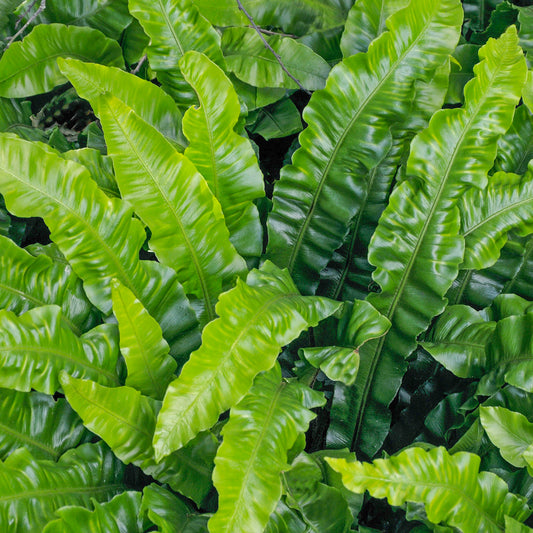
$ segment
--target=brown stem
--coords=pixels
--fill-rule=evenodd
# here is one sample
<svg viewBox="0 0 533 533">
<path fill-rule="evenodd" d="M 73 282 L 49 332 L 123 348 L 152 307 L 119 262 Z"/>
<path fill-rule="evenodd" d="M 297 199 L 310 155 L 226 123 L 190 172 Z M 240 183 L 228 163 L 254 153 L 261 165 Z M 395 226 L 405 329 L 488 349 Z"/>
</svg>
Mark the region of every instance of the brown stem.
<svg viewBox="0 0 533 533">
<path fill-rule="evenodd" d="M 46 0 L 41 0 L 39 7 L 36 11 L 27 21 L 10 39 L 7 43 L 5 48 L 7 49 L 17 37 L 19 37 L 24 31 L 39 15 L 39 14 L 43 12 L 46 7 Z M 36 3 L 36 0 L 29 6 L 29 7 L 19 20 L 20 21 Z"/>
</svg>

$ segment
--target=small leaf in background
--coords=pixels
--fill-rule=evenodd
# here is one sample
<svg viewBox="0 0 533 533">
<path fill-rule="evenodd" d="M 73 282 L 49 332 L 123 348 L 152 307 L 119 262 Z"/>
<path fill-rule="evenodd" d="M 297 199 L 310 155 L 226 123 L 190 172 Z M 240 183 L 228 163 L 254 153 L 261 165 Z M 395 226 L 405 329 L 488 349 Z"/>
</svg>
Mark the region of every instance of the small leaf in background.
<svg viewBox="0 0 533 533">
<path fill-rule="evenodd" d="M 240 80 L 257 87 L 280 87 L 288 89 L 299 89 L 298 85 L 287 75 L 270 50 L 266 49 L 262 40 L 253 28 L 227 28 L 222 35 L 222 48 L 228 70 L 234 73 Z M 330 69 L 328 63 L 306 46 L 299 43 L 293 39 L 267 35 L 265 39 L 281 58 L 287 70 L 309 91 L 324 88 Z"/>
<path fill-rule="evenodd" d="M 106 37 L 99 31 L 91 28 L 67 26 L 61 24 L 37 25 L 30 34 L 21 42 L 13 43 L 0 59 L 0 96 L 21 98 L 49 91 L 59 84 L 67 81 L 59 69 L 56 61 L 57 57 L 73 57 L 87 61 L 100 62 L 111 66 L 124 67 L 121 49 L 117 42 Z"/>
<path fill-rule="evenodd" d="M 247 129 L 250 134 L 256 134 L 260 135 L 266 140 L 285 137 L 298 133 L 303 129 L 300 113 L 294 103 L 288 98 L 268 106 L 264 107 L 247 117 L 248 124 Z"/>
</svg>

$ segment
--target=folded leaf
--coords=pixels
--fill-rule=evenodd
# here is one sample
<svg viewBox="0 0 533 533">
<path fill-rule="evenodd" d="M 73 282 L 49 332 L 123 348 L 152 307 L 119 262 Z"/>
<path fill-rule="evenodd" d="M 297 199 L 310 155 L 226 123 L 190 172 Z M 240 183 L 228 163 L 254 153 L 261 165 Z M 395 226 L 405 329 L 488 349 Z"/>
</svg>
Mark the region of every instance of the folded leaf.
<svg viewBox="0 0 533 533">
<path fill-rule="evenodd" d="M 368 173 L 382 161 L 389 151 L 393 142 L 391 129 L 398 128 L 407 121 L 415 91 L 415 80 L 429 81 L 456 45 L 462 18 L 460 4 L 454 0 L 434 1 L 414 0 L 408 7 L 395 13 L 389 20 L 390 30 L 374 41 L 367 54 L 357 54 L 346 59 L 332 69 L 325 89 L 314 93 L 302 116 L 309 125 L 298 138 L 302 147 L 293 154 L 292 164 L 283 168 L 280 181 L 275 185 L 273 209 L 269 217 L 269 257 L 279 265 L 288 267 L 298 287 L 307 293 L 313 293 L 317 287 L 320 272 L 343 242 L 352 218 L 358 211 L 368 192 Z"/>
<path fill-rule="evenodd" d="M 523 176 L 498 172 L 491 177 L 488 186 L 482 190 L 474 189 L 467 191 L 460 197 L 458 205 L 460 210 L 461 216 L 462 233 L 465 239 L 465 256 L 462 268 L 479 270 L 491 266 L 498 259 L 501 250 L 507 239 L 508 232 L 512 230 L 519 235 L 526 236 L 533 232 L 533 168 Z"/>
<path fill-rule="evenodd" d="M 27 393 L 6 389 L 0 389 L 0 459 L 3 460 L 16 449 L 24 447 L 37 459 L 50 459 L 56 461 L 66 451 L 77 446 L 86 432 L 79 418 L 64 399 L 54 400 L 51 396 L 39 393 L 34 391 Z"/>
<path fill-rule="evenodd" d="M 68 401 L 84 422 L 85 426 L 105 440 L 118 458 L 126 464 L 132 463 L 138 466 L 147 474 L 192 499 L 199 505 L 211 487 L 212 462 L 216 451 L 216 440 L 210 433 L 201 434 L 187 447 L 167 457 L 159 464 L 155 462 L 152 441 L 157 415 L 161 404 L 129 387 L 104 387 L 92 381 L 76 379 L 63 372 L 61 382 Z"/>
<path fill-rule="evenodd" d="M 166 141 L 164 137 L 119 100 L 111 95 L 106 95 L 99 98 L 97 107 L 104 129 L 109 152 L 114 162 L 117 181 L 123 198 L 129 202 L 151 231 L 150 246 L 160 261 L 174 269 L 186 292 L 204 300 L 206 319 L 211 320 L 214 316 L 213 308 L 219 293 L 232 284 L 236 276 L 244 274 L 246 270 L 246 263 L 231 244 L 220 205 L 210 190 L 206 182 L 188 158 L 179 153 Z"/>
<path fill-rule="evenodd" d="M 487 181 L 487 174 L 494 162 L 498 138 L 509 126 L 525 80 L 526 68 L 524 56 L 517 44 L 516 28 L 512 27 L 498 40 L 490 40 L 480 51 L 481 62 L 476 66 L 476 76 L 465 88 L 465 108 L 443 110 L 433 115 L 429 127 L 413 139 L 406 172 L 412 179 L 403 181 L 393 192 L 370 243 L 369 262 L 376 267 L 372 278 L 381 286 L 381 292 L 369 294 L 368 301 L 392 323 L 391 329 L 383 338 L 365 344 L 361 351 L 361 359 L 367 362 L 360 369 L 356 383 L 358 394 L 352 450 L 361 446 L 370 458 L 381 445 L 388 431 L 387 406 L 395 396 L 406 368 L 404 360 L 415 348 L 417 336 L 428 327 L 432 318 L 443 311 L 446 303 L 444 296 L 456 277 L 463 258 L 464 240 L 459 233 L 460 223 L 457 199 L 468 186 L 483 187 Z M 371 439 L 362 437 L 372 427 Z M 387 376 L 379 385 L 374 380 Z M 384 413 L 380 420 L 375 416 L 376 412 Z"/>
<path fill-rule="evenodd" d="M 9 239 L 0 235 L 0 308 L 11 311 L 19 315 L 30 309 L 54 303 L 62 308 L 61 321 L 75 333 L 80 335 L 95 325 L 98 317 L 84 293 L 79 279 L 68 265 L 52 260 L 44 255 L 32 256 Z"/>
<path fill-rule="evenodd" d="M 112 289 L 113 311 L 117 319 L 120 338 L 120 351 L 125 360 L 127 371 L 126 385 L 140 391 L 143 395 L 150 396 L 158 400 L 162 399 L 168 385 L 173 378 L 177 367 L 176 361 L 170 356 L 168 343 L 163 339 L 161 329 L 156 321 L 151 317 L 142 304 L 129 289 L 116 280 Z"/>
<path fill-rule="evenodd" d="M 89 507 L 93 498 L 97 501 L 105 501 L 125 489 L 122 482 L 123 466 L 101 442 L 97 444 L 86 444 L 64 454 L 57 463 L 46 460 L 36 460 L 24 447 L 10 455 L 0 466 L 0 520 L 6 533 L 25 533 L 29 531 L 42 531 L 45 525 L 54 518 L 55 511 L 67 505 L 81 505 Z"/>
<path fill-rule="evenodd" d="M 184 149 L 186 142 L 180 130 L 182 118 L 181 114 L 171 97 L 154 84 L 117 68 L 83 62 L 73 59 L 63 59 L 59 58 L 58 64 L 62 72 L 74 86 L 79 95 L 90 102 L 97 113 L 97 101 L 99 95 L 109 92 L 134 110 L 144 120 L 157 129 L 169 139 L 179 148 Z"/>
<path fill-rule="evenodd" d="M 28 392 L 32 389 L 52 395 L 60 389 L 59 374 L 63 369 L 75 376 L 87 377 L 106 384 L 118 385 L 119 381 L 115 371 L 118 355 L 118 340 L 115 326 L 111 324 L 97 326 L 79 338 L 60 322 L 61 309 L 52 305 L 32 309 L 19 317 L 8 311 L 0 310 L 0 365 L 2 369 L 0 376 L 0 386 Z"/>
<path fill-rule="evenodd" d="M 237 95 L 231 83 L 222 70 L 202 54 L 189 50 L 179 62 L 183 76 L 196 92 L 200 103 L 200 107 L 192 106 L 185 113 L 183 121 L 183 130 L 190 143 L 185 152 L 185 156 L 189 158 L 207 182 L 211 191 L 220 203 L 230 235 L 230 240 L 241 255 L 258 257 L 262 251 L 262 230 L 257 209 L 252 201 L 264 195 L 263 177 L 258 164 L 256 156 L 249 141 L 236 133 L 234 129 L 240 117 L 240 106 Z"/>
<path fill-rule="evenodd" d="M 160 324 L 175 353 L 186 351 L 195 341 L 196 318 L 173 272 L 152 261 L 139 261 L 139 251 L 146 237 L 142 224 L 132 217 L 132 209 L 120 200 L 107 197 L 90 177 L 87 168 L 72 161 L 66 161 L 43 145 L 24 141 L 8 134 L 1 134 L 0 139 L 0 188 L 10 212 L 21 217 L 41 216 L 51 231 L 51 238 L 59 247 L 75 271 L 84 282 L 84 288 L 90 300 L 105 313 L 111 312 L 111 279 L 116 278 L 133 291 Z"/>
<path fill-rule="evenodd" d="M 288 383 L 281 380 L 281 368 L 277 365 L 268 372 L 258 375 L 249 393 L 235 406 L 231 409 L 229 421 L 222 430 L 223 441 L 217 453 L 213 480 L 219 494 L 219 507 L 209 522 L 209 531 L 236 533 L 240 532 L 263 531 L 282 493 L 281 474 L 286 465 L 288 450 L 293 446 L 299 433 L 304 433 L 315 416 L 308 408 L 322 405 L 325 401 L 322 394 L 310 390 L 304 391 L 305 386 L 296 382 Z M 312 404 L 304 406 L 304 396 L 310 397 Z"/>
<path fill-rule="evenodd" d="M 248 124 L 247 131 L 251 134 L 256 134 L 260 135 L 266 140 L 286 137 L 300 132 L 303 128 L 299 110 L 290 98 L 285 98 L 267 108 L 263 108 L 251 114 L 249 113 L 247 119 Z"/>
<path fill-rule="evenodd" d="M 79 533 L 92 533 L 96 531 L 104 531 L 108 533 L 119 533 L 123 532 L 134 533 L 143 533 L 151 524 L 140 516 L 141 498 L 141 492 L 127 491 L 116 496 L 108 502 L 101 504 L 95 501 L 93 510 L 78 506 L 70 506 L 59 509 L 55 512 L 60 518 L 49 522 L 41 532 L 46 533 L 71 533 L 75 531 Z"/>
<path fill-rule="evenodd" d="M 343 482 L 349 490 L 363 494 L 367 489 L 374 498 L 386 498 L 391 505 L 401 505 L 407 502 L 423 503 L 429 520 L 433 524 L 444 524 L 465 531 L 499 532 L 503 530 L 506 515 L 521 521 L 525 520 L 531 513 L 525 498 L 510 493 L 506 483 L 502 479 L 490 472 L 479 472 L 480 460 L 479 456 L 463 452 L 451 455 L 442 447 L 432 449 L 428 451 L 415 447 L 406 450 L 388 459 L 376 459 L 374 463 L 348 462 L 344 459 L 326 459 L 332 468 L 342 474 Z"/>
<path fill-rule="evenodd" d="M 212 426 L 217 420 L 220 414 L 237 403 L 248 391 L 256 375 L 272 367 L 281 348 L 295 338 L 305 329 L 336 312 L 342 304 L 324 298 L 300 296 L 287 272 L 279 269 L 267 261 L 260 270 L 251 270 L 246 283 L 239 279 L 235 288 L 221 295 L 215 311 L 219 317 L 204 328 L 202 346 L 190 358 L 183 368 L 179 378 L 169 385 L 158 420 L 154 440 L 154 445 L 158 459 L 183 446 L 199 432 Z"/>
<path fill-rule="evenodd" d="M 86 61 L 97 62 L 119 67 L 124 67 L 121 50 L 117 42 L 104 36 L 101 32 L 95 29 L 57 24 L 43 24 L 35 27 L 31 33 L 21 42 L 14 42 L 0 59 L 0 96 L 20 98 L 46 92 L 67 81 L 60 71 L 56 62 L 57 57 L 72 57 Z"/>
<path fill-rule="evenodd" d="M 509 410 L 503 407 L 490 407 L 480 406 L 480 419 L 484 429 L 492 442 L 499 450 L 503 458 L 515 466 L 520 467 L 526 466 L 527 462 L 524 458 L 524 453 L 533 442 L 533 426 L 524 415 Z"/>
<path fill-rule="evenodd" d="M 45 9 L 35 21 L 40 24 L 49 24 L 55 22 L 63 23 L 67 25 L 86 26 L 96 28 L 112 39 L 119 39 L 122 32 L 131 21 L 131 17 L 128 12 L 127 5 L 127 0 L 78 0 L 73 2 L 72 0 L 47 0 Z"/>
<path fill-rule="evenodd" d="M 234 73 L 237 78 L 255 87 L 280 87 L 288 89 L 299 89 L 298 84 L 289 77 L 270 50 L 266 48 L 263 41 L 255 29 L 244 27 L 233 27 L 224 30 L 221 44 L 228 70 Z M 306 89 L 310 91 L 324 88 L 330 69 L 329 64 L 311 49 L 291 38 L 285 38 L 275 35 L 263 35 L 270 46 L 280 57 L 284 66 Z"/>
<path fill-rule="evenodd" d="M 155 72 L 164 89 L 174 98 L 179 105 L 188 105 L 196 101 L 194 93 L 184 79 L 180 72 L 178 62 L 185 52 L 189 50 L 195 50 L 203 53 L 216 63 L 223 66 L 224 62 L 220 46 L 220 36 L 204 17 L 199 12 L 192 0 L 158 0 L 154 3 L 150 0 L 129 0 L 129 11 L 140 23 L 151 40 L 146 50 L 151 67 Z"/>
</svg>

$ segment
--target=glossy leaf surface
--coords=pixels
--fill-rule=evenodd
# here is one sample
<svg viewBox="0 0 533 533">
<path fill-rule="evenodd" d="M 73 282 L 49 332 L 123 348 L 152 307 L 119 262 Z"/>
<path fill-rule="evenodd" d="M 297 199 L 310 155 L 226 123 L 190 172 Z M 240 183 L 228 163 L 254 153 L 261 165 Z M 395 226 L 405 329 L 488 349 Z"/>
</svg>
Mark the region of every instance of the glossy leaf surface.
<svg viewBox="0 0 533 533">
<path fill-rule="evenodd" d="M 301 148 L 295 152 L 291 165 L 285 166 L 275 187 L 273 210 L 269 217 L 269 257 L 279 265 L 288 267 L 300 289 L 311 294 L 317 287 L 320 272 L 343 242 L 352 217 L 356 214 L 367 192 L 366 175 L 387 155 L 392 143 L 391 126 L 406 121 L 414 91 L 414 80 L 429 80 L 455 46 L 461 21 L 460 5 L 453 0 L 430 2 L 415 0 L 405 9 L 390 17 L 390 29 L 374 42 L 367 53 L 351 56 L 332 69 L 325 89 L 314 93 L 302 116 L 308 125 L 299 138 Z"/>
<path fill-rule="evenodd" d="M 158 132 L 115 97 L 107 95 L 100 97 L 98 107 L 110 154 L 113 159 L 118 184 L 124 199 L 128 201 L 151 230 L 150 246 L 161 262 L 174 269 L 186 292 L 204 300 L 207 320 L 214 318 L 213 307 L 220 292 L 234 281 L 235 277 L 245 272 L 246 264 L 231 243 L 220 205 L 205 181 L 188 158 L 181 154 Z"/>
<path fill-rule="evenodd" d="M 60 321 L 61 311 L 57 306 L 45 306 L 30 310 L 19 317 L 8 311 L 0 310 L 0 360 L 2 368 L 0 375 L 0 386 L 28 392 L 32 389 L 49 394 L 59 391 L 59 374 L 63 369 L 73 375 L 90 378 L 102 383 L 117 385 L 118 379 L 115 369 L 118 356 L 118 342 L 115 326 L 110 324 L 98 326 L 79 338 Z"/>
<path fill-rule="evenodd" d="M 252 270 L 248 276 L 246 284 L 239 279 L 235 288 L 221 295 L 215 311 L 219 317 L 204 328 L 202 346 L 193 353 L 181 372 L 180 377 L 169 385 L 158 420 L 154 441 L 156 457 L 161 458 L 184 445 L 199 432 L 212 426 L 222 412 L 236 404 L 248 391 L 256 375 L 272 367 L 281 348 L 296 337 L 305 329 L 336 312 L 341 304 L 324 298 L 300 296 L 288 274 L 267 261 L 260 270 Z"/>
<path fill-rule="evenodd" d="M 321 394 L 313 391 L 298 383 L 288 383 L 282 380 L 280 367 L 276 366 L 268 372 L 258 375 L 249 393 L 235 406 L 231 409 L 229 421 L 222 430 L 223 441 L 217 453 L 213 478 L 215 486 L 219 493 L 219 508 L 209 522 L 210 532 L 246 532 L 263 530 L 282 493 L 281 474 L 286 465 L 288 451 L 293 445 L 299 433 L 306 432 L 310 421 L 316 416 L 309 409 L 323 404 L 325 400 Z"/>
<path fill-rule="evenodd" d="M 98 96 L 107 92 L 112 94 L 134 110 L 144 120 L 157 129 L 179 147 L 183 149 L 186 143 L 180 130 L 182 116 L 172 98 L 154 84 L 117 68 L 83 62 L 73 59 L 58 59 L 58 65 L 63 73 L 73 85 L 80 96 L 88 100 L 97 113 Z"/>
<path fill-rule="evenodd" d="M 249 141 L 235 132 L 235 128 L 240 116 L 240 106 L 237 95 L 231 83 L 222 70 L 204 55 L 191 51 L 186 53 L 179 63 L 184 78 L 194 89 L 200 103 L 199 107 L 190 107 L 184 115 L 183 124 L 184 135 L 190 140 L 185 154 L 205 179 L 211 191 L 220 203 L 230 235 L 230 239 L 239 253 L 244 256 L 259 256 L 262 251 L 262 231 L 257 210 L 252 201 L 264 195 L 263 178 L 253 149 Z"/>
<path fill-rule="evenodd" d="M 125 384 L 140 391 L 143 395 L 152 397 L 158 400 L 162 399 L 168 385 L 173 378 L 178 364 L 169 354 L 169 345 L 163 338 L 161 329 L 157 322 L 151 317 L 142 304 L 129 289 L 117 282 L 112 287 L 113 310 L 118 322 L 120 351 L 125 360 L 128 372 Z"/>
<path fill-rule="evenodd" d="M 72 505 L 90 506 L 91 498 L 104 502 L 125 489 L 122 481 L 123 469 L 120 463 L 109 450 L 100 444 L 86 444 L 66 453 L 56 462 L 45 460 L 36 460 L 26 449 L 20 449 L 8 457 L 0 466 L 0 520 L 7 533 L 25 533 L 29 531 L 40 531 L 54 516 L 55 511 L 63 506 Z"/>
<path fill-rule="evenodd" d="M 496 475 L 488 472 L 479 472 L 480 461 L 479 456 L 463 452 L 451 455 L 442 446 L 428 451 L 416 447 L 408 449 L 389 459 L 378 459 L 371 463 L 354 462 L 350 463 L 343 459 L 327 459 L 328 463 L 343 475 L 343 483 L 351 490 L 358 493 L 368 490 L 372 496 L 379 498 L 386 497 L 391 505 L 401 505 L 407 501 L 423 503 L 429 520 L 434 524 L 444 523 L 464 531 L 475 531 L 498 532 L 503 529 L 505 515 L 523 521 L 532 513 L 524 499 L 509 492 L 506 483 Z"/>
<path fill-rule="evenodd" d="M 80 419 L 64 399 L 55 400 L 50 396 L 33 391 L 28 393 L 5 389 L 0 389 L 0 459 L 4 460 L 9 454 L 22 447 L 26 448 L 36 459 L 50 459 L 56 461 L 63 453 L 79 444 L 85 432 Z"/>
<path fill-rule="evenodd" d="M 131 289 L 159 322 L 170 345 L 196 326 L 196 319 L 173 272 L 153 262 L 139 260 L 138 253 L 145 239 L 145 231 L 140 222 L 132 218 L 132 209 L 118 199 L 110 199 L 99 189 L 86 168 L 74 162 L 64 160 L 54 153 L 37 144 L 21 140 L 4 133 L 0 139 L 0 189 L 11 212 L 20 216 L 41 216 L 50 228 L 52 240 L 57 244 L 76 272 L 84 280 L 84 288 L 90 300 L 106 314 L 111 310 L 111 292 L 110 281 L 115 277 Z"/>
<path fill-rule="evenodd" d="M 124 66 L 120 47 L 117 42 L 106 37 L 99 31 L 95 29 L 57 24 L 37 25 L 32 32 L 21 42 L 16 42 L 5 52 L 0 60 L 0 96 L 9 97 L 18 97 L 29 96 L 49 91 L 58 85 L 67 81 L 59 69 L 56 60 L 59 56 L 76 58 L 85 61 L 99 62 L 118 67 Z"/>
<path fill-rule="evenodd" d="M 194 94 L 180 73 L 178 62 L 185 52 L 189 50 L 195 50 L 203 53 L 219 65 L 223 66 L 224 62 L 220 48 L 220 36 L 204 17 L 199 13 L 192 0 L 158 0 L 154 2 L 147 0 L 129 0 L 129 9 L 131 14 L 138 19 L 144 30 L 150 38 L 150 43 L 146 50 L 151 67 L 156 73 L 165 90 L 174 98 L 179 105 L 187 105 L 195 101 Z"/>
<path fill-rule="evenodd" d="M 92 381 L 73 378 L 64 373 L 61 378 L 63 389 L 69 402 L 89 429 L 104 439 L 119 459 L 126 464 L 133 463 L 140 467 L 145 473 L 164 483 L 168 483 L 171 487 L 192 499 L 199 505 L 211 486 L 212 462 L 216 448 L 214 438 L 208 433 L 201 435 L 189 446 L 167 457 L 157 465 L 154 459 L 154 451 L 151 444 L 157 415 L 161 404 L 129 387 L 104 387 Z"/>
</svg>

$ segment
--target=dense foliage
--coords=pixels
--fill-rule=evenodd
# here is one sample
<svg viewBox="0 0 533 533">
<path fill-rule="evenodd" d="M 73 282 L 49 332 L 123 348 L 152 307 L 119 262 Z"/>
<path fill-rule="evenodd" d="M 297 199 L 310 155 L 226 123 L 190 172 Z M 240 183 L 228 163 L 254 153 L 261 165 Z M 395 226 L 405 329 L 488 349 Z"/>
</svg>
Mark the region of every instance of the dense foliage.
<svg viewBox="0 0 533 533">
<path fill-rule="evenodd" d="M 329 533 L 362 532 L 527 532 L 533 524 L 533 165 L 533 82 L 527 55 L 533 53 L 533 6 L 495 0 L 85 0 L 0 1 L 0 528 L 2 532 Z"/>
</svg>

